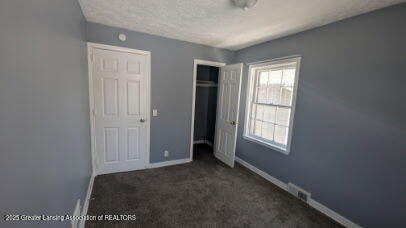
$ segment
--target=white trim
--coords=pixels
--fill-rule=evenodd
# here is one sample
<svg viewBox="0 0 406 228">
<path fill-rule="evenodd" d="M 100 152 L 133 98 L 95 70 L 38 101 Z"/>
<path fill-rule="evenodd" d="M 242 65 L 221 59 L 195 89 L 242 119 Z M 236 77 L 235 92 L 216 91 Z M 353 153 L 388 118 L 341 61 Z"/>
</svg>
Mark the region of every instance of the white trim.
<svg viewBox="0 0 406 228">
<path fill-rule="evenodd" d="M 308 204 L 314 208 L 315 209 L 321 212 L 327 216 L 331 218 L 342 225 L 346 227 L 353 228 L 362 228 L 359 225 L 351 221 L 332 210 L 323 205 L 311 198 L 308 199 Z M 247 162 L 236 156 L 235 161 L 239 163 L 255 173 L 269 181 L 285 191 L 287 191 L 287 184 L 259 169 Z"/>
<path fill-rule="evenodd" d="M 346 227 L 353 228 L 360 228 L 362 227 L 342 216 L 336 212 L 323 205 L 311 198 L 309 199 L 308 200 L 308 204 L 317 210 L 321 212 L 334 220 L 342 225 Z"/>
<path fill-rule="evenodd" d="M 193 144 L 205 144 L 211 147 L 213 147 L 213 143 L 208 140 L 197 140 L 193 141 Z"/>
<path fill-rule="evenodd" d="M 197 87 L 204 87 L 213 88 L 217 87 L 217 85 L 213 85 L 201 84 L 197 84 Z"/>
<path fill-rule="evenodd" d="M 192 88 L 192 108 L 191 125 L 190 144 L 190 161 L 194 160 L 193 159 L 194 130 L 195 109 L 196 90 L 197 72 L 197 66 L 200 65 L 212 66 L 217 67 L 221 67 L 226 65 L 225 63 L 219 62 L 210 61 L 198 59 L 194 59 L 193 77 Z"/>
<path fill-rule="evenodd" d="M 93 187 L 94 183 L 95 176 L 92 174 L 90 178 L 88 187 L 86 197 L 84 201 L 84 203 L 81 215 L 82 217 L 86 215 L 87 215 L 89 204 L 89 200 L 90 202 Z M 86 220 L 80 220 L 79 226 L 77 227 L 81 228 L 84 228 Z"/>
<path fill-rule="evenodd" d="M 205 144 L 211 147 L 213 147 L 213 143 L 207 140 L 205 140 Z"/>
<path fill-rule="evenodd" d="M 302 57 L 299 55 L 291 55 L 289 56 L 281 57 L 269 59 L 253 62 L 247 63 L 247 65 L 255 65 L 264 63 L 268 63 L 269 62 L 282 60 L 294 58 L 298 57 Z"/>
<path fill-rule="evenodd" d="M 243 137 L 244 139 L 252 142 L 257 143 L 263 146 L 267 147 L 271 149 L 276 150 L 286 155 L 290 154 L 289 153 L 289 152 L 282 148 L 278 147 L 277 146 L 255 138 L 247 135 L 243 135 Z"/>
<path fill-rule="evenodd" d="M 259 169 L 247 162 L 236 156 L 235 159 L 235 161 L 239 163 L 255 173 L 259 175 L 272 183 L 276 185 L 280 188 L 284 190 L 287 190 L 287 184 L 271 176 L 263 171 Z"/>
<path fill-rule="evenodd" d="M 297 92 L 299 80 L 301 63 L 301 59 L 302 57 L 298 55 L 293 56 L 285 57 L 264 61 L 258 62 L 254 64 L 250 63 L 248 71 L 248 79 L 246 95 L 246 101 L 245 114 L 244 125 L 243 138 L 245 139 L 273 149 L 287 155 L 290 153 L 291 144 L 293 132 L 294 119 L 295 111 L 297 96 Z M 288 138 L 287 142 L 286 149 L 279 146 L 273 143 L 264 141 L 253 137 L 248 134 L 249 130 L 250 114 L 250 106 L 253 94 L 253 89 L 252 89 L 255 71 L 254 69 L 256 69 L 269 66 L 269 64 L 285 64 L 291 62 L 295 62 L 296 67 L 295 78 L 292 97 L 291 113 L 289 121 Z"/>
<path fill-rule="evenodd" d="M 76 217 L 80 216 L 81 214 L 81 201 L 82 200 L 78 199 L 74 210 L 73 212 L 73 216 Z M 80 220 L 74 219 L 73 219 L 69 222 L 71 222 L 71 227 L 74 228 L 78 228 L 78 224 L 80 224 Z"/>
<path fill-rule="evenodd" d="M 91 144 L 91 149 L 92 173 L 96 173 L 96 169 L 97 167 L 96 163 L 95 148 L 95 139 L 94 141 L 95 133 L 94 131 L 95 125 L 94 108 L 93 91 L 92 70 L 93 72 L 93 59 L 92 48 L 90 44 L 91 43 L 87 43 L 88 61 L 88 79 L 89 99 L 89 110 L 90 124 Z"/>
<path fill-rule="evenodd" d="M 135 49 L 123 47 L 108 45 L 98 43 L 88 42 L 87 43 L 88 47 L 101 49 L 114 51 L 131 53 L 135 54 L 146 55 L 151 55 L 151 52 L 149 51 Z"/>
<path fill-rule="evenodd" d="M 88 75 L 89 97 L 90 119 L 91 147 L 92 169 L 92 173 L 96 175 L 98 174 L 97 165 L 97 161 L 95 151 L 95 124 L 94 107 L 93 84 L 92 76 L 93 64 L 93 49 L 100 49 L 131 53 L 145 55 L 147 56 L 147 80 L 146 84 L 147 104 L 147 108 L 146 112 L 147 118 L 146 125 L 147 123 L 147 134 L 146 132 L 147 144 L 146 146 L 147 150 L 147 154 L 145 167 L 147 168 L 150 163 L 150 127 L 152 118 L 151 117 L 151 52 L 147 51 L 107 45 L 89 42 L 87 42 L 88 58 Z"/>
<path fill-rule="evenodd" d="M 177 165 L 191 162 L 191 159 L 187 158 L 185 159 L 172 160 L 168 161 L 155 163 L 150 163 L 148 167 L 149 168 L 157 168 L 167 166 Z"/>
</svg>

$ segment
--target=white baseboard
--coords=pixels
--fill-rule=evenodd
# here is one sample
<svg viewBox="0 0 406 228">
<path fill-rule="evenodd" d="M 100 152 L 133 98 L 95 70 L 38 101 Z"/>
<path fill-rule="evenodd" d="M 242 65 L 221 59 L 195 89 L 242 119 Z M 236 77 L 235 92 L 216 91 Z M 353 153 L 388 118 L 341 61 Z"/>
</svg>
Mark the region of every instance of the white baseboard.
<svg viewBox="0 0 406 228">
<path fill-rule="evenodd" d="M 88 208 L 89 206 L 89 202 L 91 198 L 91 195 L 93 187 L 95 176 L 93 173 L 90 178 L 88 187 L 86 196 L 83 207 L 81 215 L 83 216 L 87 215 Z M 80 228 L 84 228 L 85 226 L 85 220 L 80 220 L 79 227 Z"/>
<path fill-rule="evenodd" d="M 150 163 L 148 166 L 148 168 L 155 168 L 167 166 L 182 164 L 191 162 L 191 159 L 189 158 L 185 159 L 181 159 L 168 161 L 155 163 Z"/>
<path fill-rule="evenodd" d="M 286 191 L 287 189 L 287 184 L 273 177 L 261 170 L 257 168 L 245 161 L 238 157 L 235 157 L 235 161 L 239 163 L 252 171 L 256 173 L 267 180 L 281 188 Z"/>
<path fill-rule="evenodd" d="M 194 144 L 205 144 L 211 147 L 213 147 L 213 143 L 208 140 L 198 140 L 194 141 Z"/>
<path fill-rule="evenodd" d="M 205 144 L 211 147 L 213 147 L 213 143 L 207 140 L 205 140 Z"/>
<path fill-rule="evenodd" d="M 73 216 L 80 216 L 81 214 L 80 210 L 81 208 L 81 204 L 80 199 L 78 199 L 73 212 Z M 78 220 L 73 219 L 72 221 L 71 219 L 71 227 L 74 228 L 78 228 L 78 225 L 80 221 Z"/>
<path fill-rule="evenodd" d="M 336 212 L 323 205 L 311 198 L 310 198 L 308 202 L 308 204 L 314 208 L 319 211 L 336 221 L 342 225 L 346 227 L 353 228 L 360 228 L 362 227 L 342 216 Z"/>
<path fill-rule="evenodd" d="M 354 223 L 332 210 L 314 200 L 314 199 L 310 198 L 308 201 L 308 204 L 317 210 L 321 212 L 334 220 L 342 225 L 346 227 L 353 228 L 362 228 L 358 224 Z M 257 174 L 286 191 L 287 191 L 287 184 L 270 175 L 259 169 L 247 162 L 238 157 L 235 157 L 235 161 L 239 163 Z"/>
</svg>

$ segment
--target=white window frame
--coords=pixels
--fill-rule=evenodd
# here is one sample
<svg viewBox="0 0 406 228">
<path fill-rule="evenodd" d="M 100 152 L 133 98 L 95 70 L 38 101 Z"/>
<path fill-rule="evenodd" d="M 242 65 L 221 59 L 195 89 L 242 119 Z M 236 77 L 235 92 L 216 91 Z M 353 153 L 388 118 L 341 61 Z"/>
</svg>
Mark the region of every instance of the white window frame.
<svg viewBox="0 0 406 228">
<path fill-rule="evenodd" d="M 291 56 L 287 57 L 269 60 L 263 62 L 257 63 L 253 63 L 249 64 L 247 92 L 246 99 L 246 105 L 245 116 L 244 131 L 243 138 L 245 139 L 275 150 L 287 155 L 290 153 L 293 125 L 295 110 L 298 84 L 299 80 L 300 70 L 301 56 Z M 254 86 L 255 73 L 262 68 L 269 68 L 270 65 L 278 67 L 278 65 L 285 65 L 288 63 L 296 63 L 295 79 L 293 89 L 292 100 L 291 113 L 289 121 L 289 125 L 286 148 L 274 142 L 271 142 L 255 136 L 249 134 L 249 125 L 251 113 L 252 102 L 252 98 L 254 94 Z"/>
</svg>

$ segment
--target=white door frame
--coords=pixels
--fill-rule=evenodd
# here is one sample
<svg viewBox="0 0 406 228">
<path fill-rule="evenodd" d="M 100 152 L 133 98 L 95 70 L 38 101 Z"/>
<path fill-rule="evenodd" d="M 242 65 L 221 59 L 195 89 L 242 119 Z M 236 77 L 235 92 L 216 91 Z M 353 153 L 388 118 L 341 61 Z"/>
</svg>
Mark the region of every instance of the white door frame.
<svg viewBox="0 0 406 228">
<path fill-rule="evenodd" d="M 147 56 L 147 73 L 146 71 L 147 78 L 146 82 L 147 86 L 146 91 L 147 97 L 146 101 L 147 105 L 147 111 L 146 109 L 147 117 L 147 122 L 146 120 L 147 129 L 146 136 L 147 140 L 146 144 L 147 151 L 146 162 L 145 166 L 147 169 L 150 165 L 150 129 L 151 117 L 150 113 L 151 107 L 151 52 L 147 51 L 140 50 L 127 48 L 108 45 L 89 42 L 87 42 L 88 58 L 88 74 L 89 96 L 90 120 L 91 148 L 92 170 L 94 175 L 98 175 L 96 154 L 95 153 L 95 123 L 94 106 L 93 83 L 92 77 L 93 65 L 93 49 L 99 49 L 138 54 Z"/>
<path fill-rule="evenodd" d="M 196 89 L 197 73 L 197 66 L 199 65 L 212 66 L 217 67 L 221 67 L 226 65 L 226 63 L 211 61 L 204 60 L 198 59 L 194 59 L 193 81 L 193 85 L 192 102 L 192 108 L 191 127 L 191 131 L 190 150 L 190 161 L 194 160 L 193 159 L 194 131 L 195 109 Z"/>
</svg>

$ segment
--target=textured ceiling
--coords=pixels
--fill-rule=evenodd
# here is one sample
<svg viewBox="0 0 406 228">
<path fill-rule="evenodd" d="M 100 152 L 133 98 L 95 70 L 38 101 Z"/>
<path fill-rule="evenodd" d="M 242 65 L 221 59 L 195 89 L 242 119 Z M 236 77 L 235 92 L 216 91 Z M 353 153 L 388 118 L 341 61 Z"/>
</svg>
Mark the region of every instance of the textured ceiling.
<svg viewBox="0 0 406 228">
<path fill-rule="evenodd" d="M 253 8 L 246 11 L 233 6 L 230 0 L 79 0 L 86 19 L 89 21 L 171 38 L 218 47 L 236 50 L 269 40 L 285 36 L 327 24 L 332 22 L 405 1 L 405 0 L 258 0 L 258 4 Z"/>
</svg>

